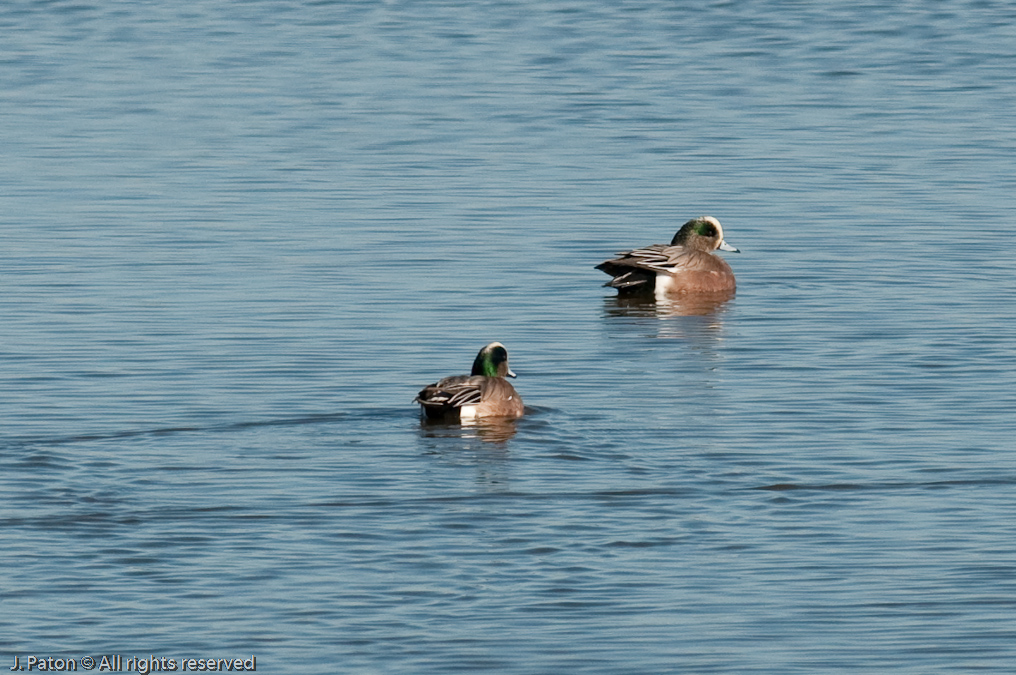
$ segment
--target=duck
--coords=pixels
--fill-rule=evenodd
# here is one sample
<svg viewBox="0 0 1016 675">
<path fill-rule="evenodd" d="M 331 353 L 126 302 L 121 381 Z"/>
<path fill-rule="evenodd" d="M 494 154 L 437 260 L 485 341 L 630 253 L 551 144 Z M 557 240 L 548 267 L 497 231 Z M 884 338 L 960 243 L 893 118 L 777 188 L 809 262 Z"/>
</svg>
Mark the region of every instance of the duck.
<svg viewBox="0 0 1016 675">
<path fill-rule="evenodd" d="M 431 420 L 468 419 L 497 417 L 502 418 L 518 418 L 524 414 L 524 405 L 521 397 L 506 377 L 515 378 L 516 374 L 509 367 L 507 348 L 499 342 L 492 342 L 481 349 L 473 362 L 471 374 L 446 377 L 423 388 L 413 401 L 419 403 L 426 418 Z"/>
<path fill-rule="evenodd" d="M 723 294 L 732 295 L 736 287 L 735 277 L 730 265 L 712 251 L 741 252 L 725 242 L 721 223 L 712 216 L 701 216 L 688 221 L 677 232 L 669 245 L 657 244 L 618 253 L 617 258 L 603 262 L 595 267 L 614 277 L 603 285 L 618 289 L 619 295 L 654 293 L 658 299 L 685 294 Z"/>
</svg>

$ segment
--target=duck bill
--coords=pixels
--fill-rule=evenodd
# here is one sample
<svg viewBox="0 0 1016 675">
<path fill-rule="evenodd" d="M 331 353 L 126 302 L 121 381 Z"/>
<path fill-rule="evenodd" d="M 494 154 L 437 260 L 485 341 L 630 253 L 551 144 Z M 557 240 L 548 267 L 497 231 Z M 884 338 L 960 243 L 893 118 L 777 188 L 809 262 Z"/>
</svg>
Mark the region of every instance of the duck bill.
<svg viewBox="0 0 1016 675">
<path fill-rule="evenodd" d="M 739 249 L 736 248 L 724 241 L 721 241 L 717 249 L 729 252 L 733 252 L 740 253 Z"/>
</svg>

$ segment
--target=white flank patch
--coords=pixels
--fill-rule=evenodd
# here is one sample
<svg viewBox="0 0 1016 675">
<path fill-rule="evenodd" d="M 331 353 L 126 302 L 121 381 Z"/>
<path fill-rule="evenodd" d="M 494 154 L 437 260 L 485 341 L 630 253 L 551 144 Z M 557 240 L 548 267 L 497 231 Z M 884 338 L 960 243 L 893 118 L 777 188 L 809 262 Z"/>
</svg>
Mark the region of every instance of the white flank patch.
<svg viewBox="0 0 1016 675">
<path fill-rule="evenodd" d="M 657 274 L 655 280 L 655 295 L 658 301 L 659 300 L 665 299 L 669 290 L 673 283 L 673 278 L 668 274 Z"/>
<path fill-rule="evenodd" d="M 474 405 L 468 405 L 460 407 L 460 419 L 471 419 L 476 417 L 477 409 L 478 406 Z"/>
</svg>

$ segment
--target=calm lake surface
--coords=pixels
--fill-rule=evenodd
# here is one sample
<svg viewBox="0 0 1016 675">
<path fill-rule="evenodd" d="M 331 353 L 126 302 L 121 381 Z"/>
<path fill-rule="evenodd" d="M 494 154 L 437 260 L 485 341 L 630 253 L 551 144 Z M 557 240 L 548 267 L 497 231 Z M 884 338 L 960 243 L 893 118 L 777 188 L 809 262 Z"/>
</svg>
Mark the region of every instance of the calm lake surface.
<svg viewBox="0 0 1016 675">
<path fill-rule="evenodd" d="M 842 3 L 717 2 L 693 8 L 667 2 L 83 2 L 6 2 L 0 9 L 0 490 L 0 658 L 63 657 L 251 658 L 267 673 L 1012 673 L 1016 667 L 1016 227 L 1016 9 L 1004 2 Z M 719 218 L 738 254 L 724 254 L 739 278 L 736 298 L 710 310 L 620 303 L 593 266 L 621 249 L 668 241 L 683 221 L 703 213 Z M 479 347 L 496 339 L 507 345 L 529 413 L 514 425 L 422 426 L 412 398 L 425 383 L 467 371 Z"/>
</svg>

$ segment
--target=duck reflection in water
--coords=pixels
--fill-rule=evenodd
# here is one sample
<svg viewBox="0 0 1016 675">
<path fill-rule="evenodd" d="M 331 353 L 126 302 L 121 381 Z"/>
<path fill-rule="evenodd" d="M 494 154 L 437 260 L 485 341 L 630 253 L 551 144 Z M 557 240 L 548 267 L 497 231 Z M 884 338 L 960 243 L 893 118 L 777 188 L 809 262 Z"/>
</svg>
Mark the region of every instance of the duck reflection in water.
<svg viewBox="0 0 1016 675">
<path fill-rule="evenodd" d="M 641 294 L 627 294 L 605 299 L 605 307 L 608 314 L 652 317 L 705 316 L 722 314 L 726 305 L 734 296 L 734 290 L 724 292 L 670 295 L 658 299 L 651 295 Z"/>
<path fill-rule="evenodd" d="M 503 443 L 514 437 L 517 431 L 516 419 L 503 418 L 480 418 L 464 419 L 458 422 L 449 422 L 445 420 L 434 420 L 423 418 L 422 423 L 422 435 L 431 438 L 460 438 L 464 440 L 479 440 L 486 443 Z"/>
</svg>

